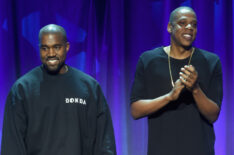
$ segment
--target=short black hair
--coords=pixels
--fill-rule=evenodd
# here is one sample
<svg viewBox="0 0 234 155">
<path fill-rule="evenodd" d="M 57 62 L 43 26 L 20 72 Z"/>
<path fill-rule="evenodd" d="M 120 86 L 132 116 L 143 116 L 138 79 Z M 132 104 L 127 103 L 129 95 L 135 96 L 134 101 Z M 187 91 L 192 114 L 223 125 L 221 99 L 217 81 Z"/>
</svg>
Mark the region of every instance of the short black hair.
<svg viewBox="0 0 234 155">
<path fill-rule="evenodd" d="M 67 35 L 65 29 L 61 26 L 54 24 L 50 24 L 48 25 L 47 25 L 41 28 L 39 34 L 39 43 L 41 42 L 41 38 L 43 34 L 58 33 L 60 33 L 63 37 L 64 42 L 67 42 Z"/>
<path fill-rule="evenodd" d="M 176 19 L 178 15 L 178 12 L 183 9 L 184 9 L 188 10 L 192 12 L 196 15 L 195 11 L 190 7 L 184 6 L 180 6 L 182 7 L 179 7 L 173 10 L 170 15 L 169 22 L 170 24 L 174 24 L 173 23 Z"/>
</svg>

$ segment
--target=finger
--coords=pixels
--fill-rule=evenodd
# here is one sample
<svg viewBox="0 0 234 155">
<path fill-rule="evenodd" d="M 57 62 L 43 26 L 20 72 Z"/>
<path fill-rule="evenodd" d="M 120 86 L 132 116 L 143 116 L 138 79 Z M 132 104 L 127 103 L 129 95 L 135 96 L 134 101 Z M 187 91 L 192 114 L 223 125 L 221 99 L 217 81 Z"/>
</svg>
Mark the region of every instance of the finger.
<svg viewBox="0 0 234 155">
<path fill-rule="evenodd" d="M 181 68 L 181 71 L 188 76 L 190 76 L 192 73 L 188 70 L 184 68 Z"/>
<path fill-rule="evenodd" d="M 184 68 L 190 72 L 194 72 L 195 71 L 195 67 L 191 65 L 185 65 Z"/>
<path fill-rule="evenodd" d="M 188 80 L 192 82 L 192 81 L 196 81 L 197 77 L 197 76 L 193 74 L 189 74 L 191 75 L 188 77 Z"/>
<path fill-rule="evenodd" d="M 186 84 L 186 79 L 181 76 L 179 77 L 182 83 L 182 84 L 186 85 L 187 83 Z"/>
<path fill-rule="evenodd" d="M 175 83 L 175 85 L 181 85 L 182 83 L 180 79 L 177 79 Z"/>
<path fill-rule="evenodd" d="M 180 90 L 181 90 L 186 86 L 182 84 L 180 85 L 179 85 L 177 89 Z"/>
<path fill-rule="evenodd" d="M 181 76 L 180 77 L 181 82 L 187 87 L 187 88 L 192 87 L 192 82 L 189 80 L 187 80 Z"/>
<path fill-rule="evenodd" d="M 182 83 L 180 79 L 177 79 L 176 83 L 175 81 L 175 85 L 174 88 L 177 89 L 183 89 L 184 88 L 184 84 Z"/>
<path fill-rule="evenodd" d="M 191 77 L 187 75 L 182 72 L 179 73 L 179 74 L 183 79 L 183 80 L 187 82 L 191 82 L 193 80 L 190 78 Z"/>
<path fill-rule="evenodd" d="M 189 71 L 190 72 L 192 73 L 189 75 L 190 78 L 195 80 L 195 82 L 198 76 L 198 74 L 195 68 L 191 65 L 189 66 L 191 67 L 185 66 L 185 69 Z"/>
<path fill-rule="evenodd" d="M 180 82 L 180 84 L 175 86 L 173 89 L 174 89 L 174 91 L 178 93 L 182 91 L 181 90 L 186 86 Z"/>
</svg>

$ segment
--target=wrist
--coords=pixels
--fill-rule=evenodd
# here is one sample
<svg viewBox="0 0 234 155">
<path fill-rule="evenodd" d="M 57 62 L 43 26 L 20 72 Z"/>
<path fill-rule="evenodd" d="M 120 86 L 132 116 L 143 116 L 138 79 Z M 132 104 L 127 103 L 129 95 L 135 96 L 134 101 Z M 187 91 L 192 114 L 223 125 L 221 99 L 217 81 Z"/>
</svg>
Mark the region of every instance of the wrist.
<svg viewBox="0 0 234 155">
<path fill-rule="evenodd" d="M 173 97 L 172 97 L 171 93 L 169 93 L 164 96 L 166 101 L 166 102 L 170 102 L 173 101 Z"/>
<path fill-rule="evenodd" d="M 199 84 L 197 82 L 192 89 L 192 92 L 193 94 L 197 94 L 200 88 Z"/>
</svg>

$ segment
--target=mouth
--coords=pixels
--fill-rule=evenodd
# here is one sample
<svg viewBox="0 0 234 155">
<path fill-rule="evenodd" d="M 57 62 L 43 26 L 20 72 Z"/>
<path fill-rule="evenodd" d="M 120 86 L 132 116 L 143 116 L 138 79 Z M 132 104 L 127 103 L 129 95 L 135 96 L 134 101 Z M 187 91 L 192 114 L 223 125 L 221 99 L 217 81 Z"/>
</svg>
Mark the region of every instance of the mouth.
<svg viewBox="0 0 234 155">
<path fill-rule="evenodd" d="M 189 41 L 192 40 L 192 35 L 190 34 L 186 34 L 188 33 L 182 35 L 184 39 L 189 40 Z"/>
<path fill-rule="evenodd" d="M 48 58 L 47 61 L 49 65 L 55 65 L 59 63 L 59 59 L 57 58 Z"/>
</svg>

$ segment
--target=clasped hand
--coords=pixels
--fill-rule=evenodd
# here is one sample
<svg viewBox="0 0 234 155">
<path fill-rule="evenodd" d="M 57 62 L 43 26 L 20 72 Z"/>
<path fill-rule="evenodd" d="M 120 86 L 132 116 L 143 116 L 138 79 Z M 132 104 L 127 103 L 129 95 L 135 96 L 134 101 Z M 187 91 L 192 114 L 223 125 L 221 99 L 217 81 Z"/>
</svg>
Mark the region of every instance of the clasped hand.
<svg viewBox="0 0 234 155">
<path fill-rule="evenodd" d="M 192 89 L 196 86 L 198 75 L 198 74 L 195 68 L 191 65 L 184 65 L 186 66 L 182 67 L 180 73 L 179 72 L 181 82 L 183 83 L 188 90 L 194 90 Z"/>
<path fill-rule="evenodd" d="M 186 66 L 182 67 L 180 73 L 179 72 L 180 77 L 175 83 L 175 85 L 171 91 L 170 90 L 169 97 L 170 101 L 172 101 L 177 100 L 183 88 L 185 87 L 189 90 L 192 91 L 196 89 L 193 89 L 197 86 L 197 82 L 198 74 L 194 67 L 191 65 L 184 65 Z"/>
</svg>

